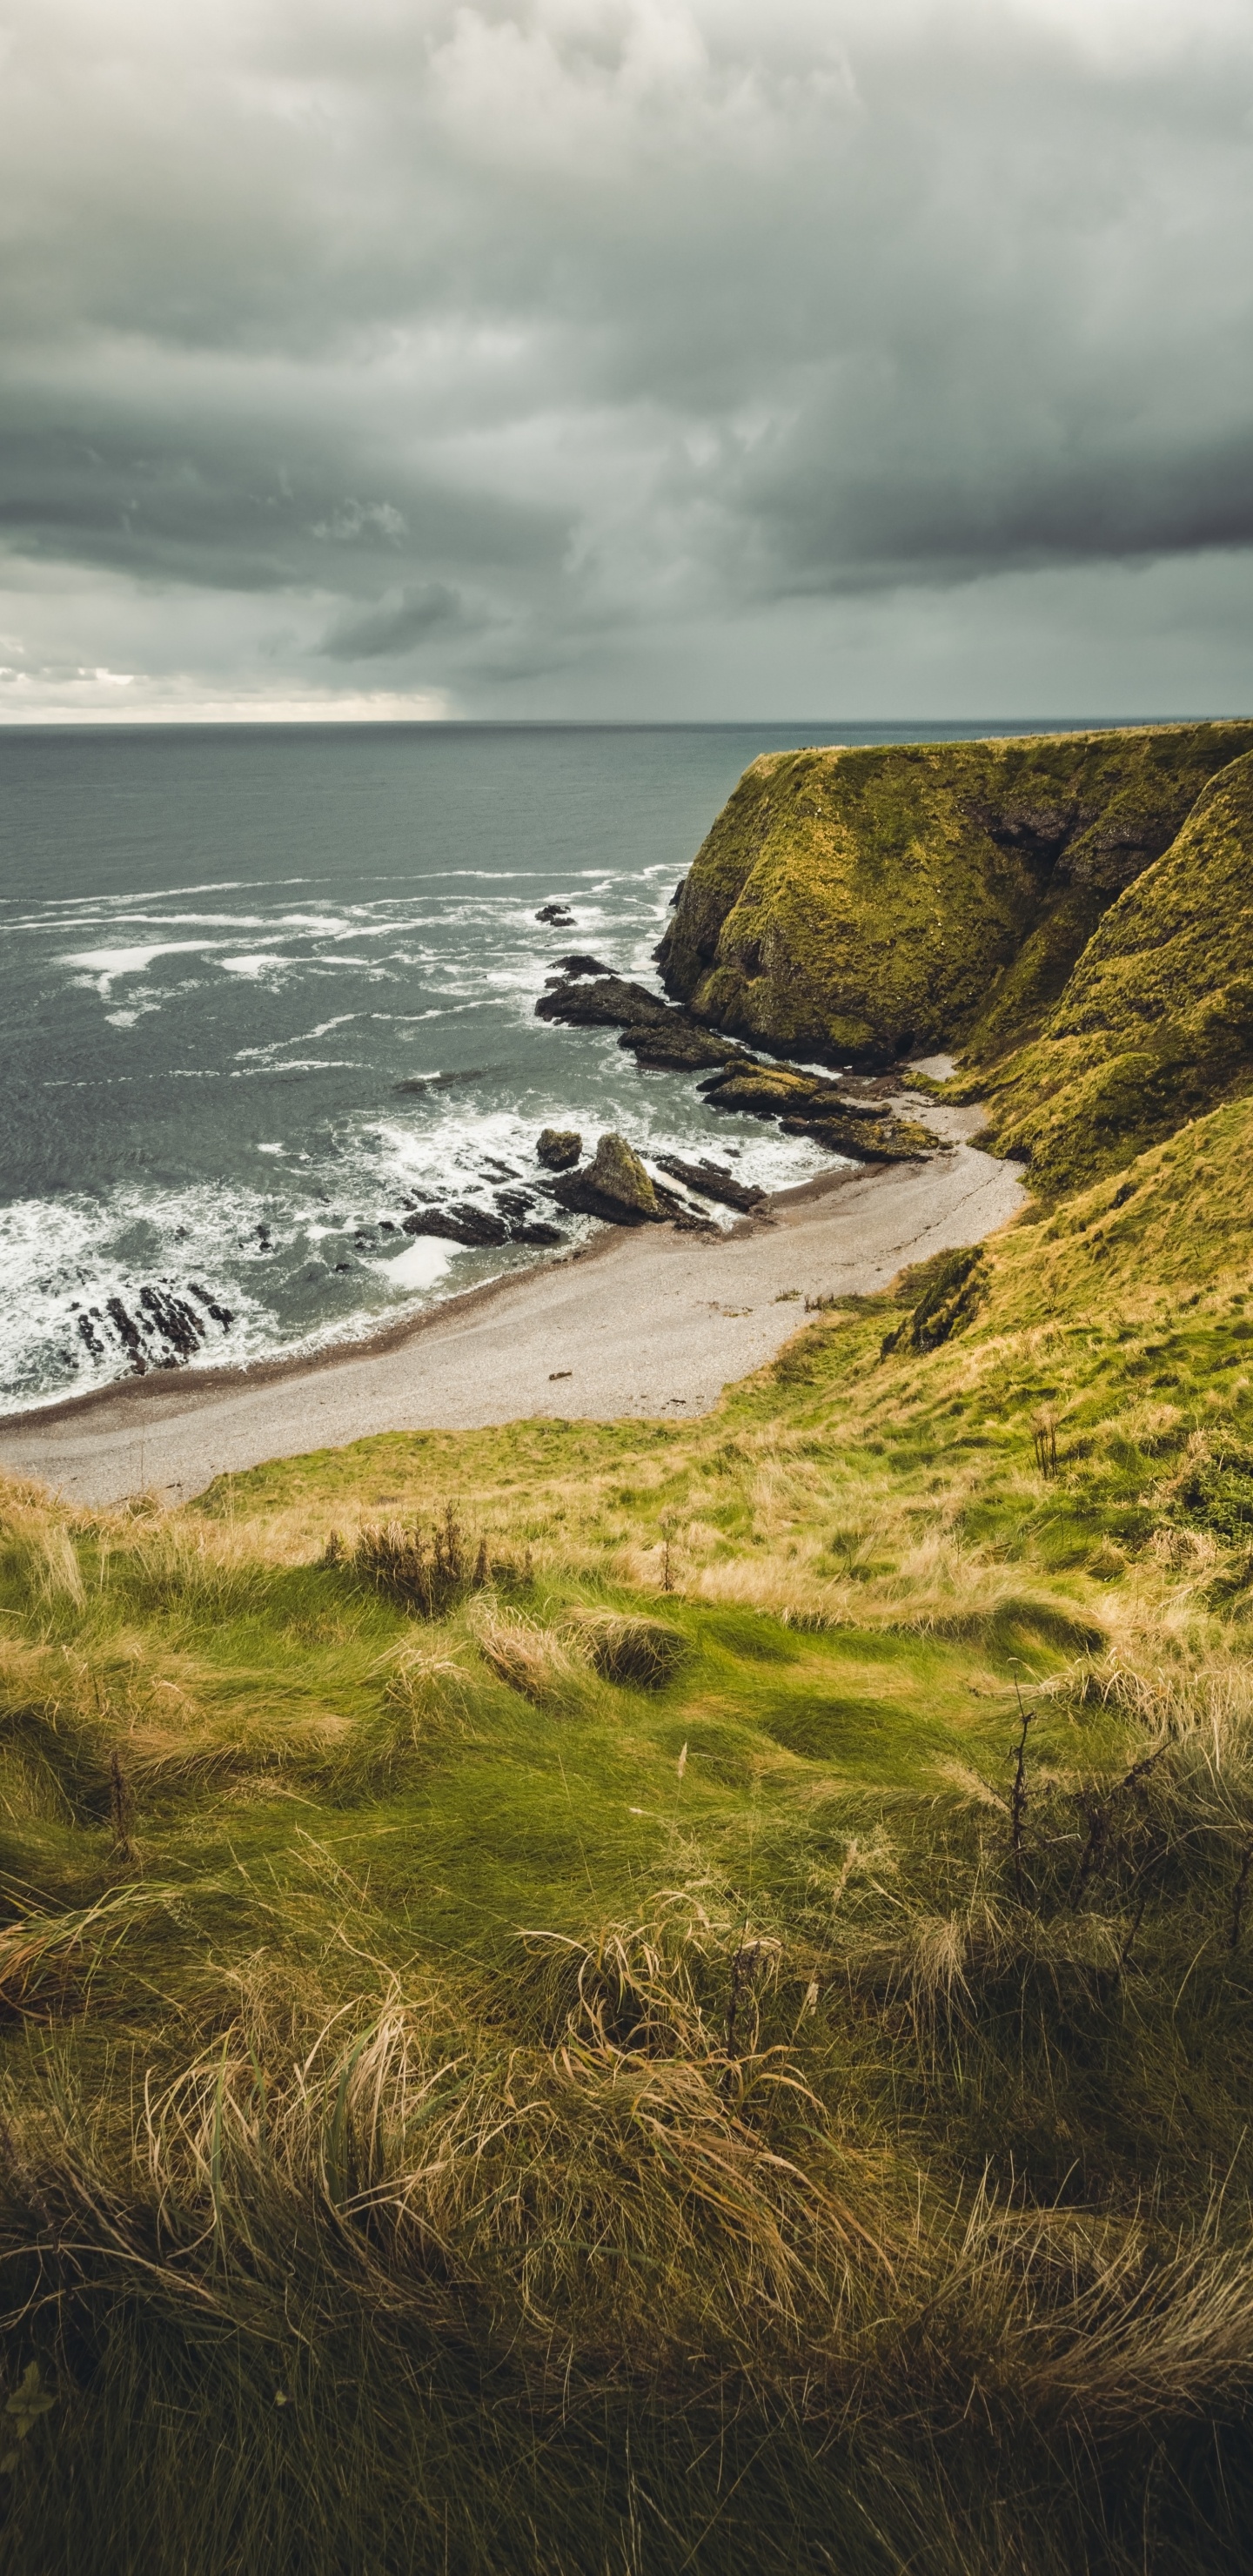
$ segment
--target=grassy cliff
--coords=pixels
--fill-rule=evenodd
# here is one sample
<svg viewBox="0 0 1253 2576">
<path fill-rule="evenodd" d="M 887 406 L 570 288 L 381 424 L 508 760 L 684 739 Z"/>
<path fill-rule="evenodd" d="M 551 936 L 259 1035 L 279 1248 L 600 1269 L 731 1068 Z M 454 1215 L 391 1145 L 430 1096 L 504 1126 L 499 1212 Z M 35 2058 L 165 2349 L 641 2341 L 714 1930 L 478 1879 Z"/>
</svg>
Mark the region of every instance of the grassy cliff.
<svg viewBox="0 0 1253 2576">
<path fill-rule="evenodd" d="M 970 1050 L 972 1086 L 988 1097 L 997 1145 L 1028 1157 L 1037 1189 L 1053 1194 L 1104 1169 L 1121 1169 L 1141 1146 L 1225 1096 L 1253 1088 L 1253 756 L 1246 755 L 1221 772 L 1204 792 L 1168 851 L 1113 903 L 1083 950 L 1039 1038 L 993 1065 L 981 1064 L 978 1040 Z"/>
<path fill-rule="evenodd" d="M 764 756 L 750 767 L 696 856 L 659 954 L 667 987 L 719 1027 L 767 1046 L 835 1060 L 869 1062 L 969 1044 L 984 1061 L 1037 1033 L 1112 901 L 1169 848 L 1209 779 L 1253 747 L 1253 724 L 1228 722 L 966 744 L 820 750 Z"/>
<path fill-rule="evenodd" d="M 389 2576 L 394 2571 L 919 2576 L 1232 2576 L 1247 2564 L 1253 2383 L 1253 1681 L 1253 1103 L 1239 1098 L 1194 1121 L 1107 1180 L 876 1297 L 811 1314 L 779 1361 L 694 1425 L 534 1423 L 470 1435 L 398 1434 L 226 1480 L 194 1507 L 75 1515 L 10 1485 L 0 1527 L 0 2271 L 4 2319 L 0 2525 L 9 2566 L 99 2576 Z"/>
</svg>

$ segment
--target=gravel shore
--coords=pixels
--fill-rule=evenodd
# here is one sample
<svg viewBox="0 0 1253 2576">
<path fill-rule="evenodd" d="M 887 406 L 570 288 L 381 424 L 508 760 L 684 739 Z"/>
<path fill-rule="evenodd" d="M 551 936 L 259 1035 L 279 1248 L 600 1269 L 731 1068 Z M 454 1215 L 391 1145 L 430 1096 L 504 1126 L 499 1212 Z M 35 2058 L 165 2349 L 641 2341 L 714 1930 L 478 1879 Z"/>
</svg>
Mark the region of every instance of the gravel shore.
<svg viewBox="0 0 1253 2576">
<path fill-rule="evenodd" d="M 0 1422 L 0 1465 L 84 1503 L 107 1503 L 147 1489 L 173 1502 L 191 1498 L 222 1473 L 399 1429 L 480 1427 L 522 1418 L 691 1418 L 712 1408 L 723 1388 L 773 1357 L 802 1321 L 803 1298 L 882 1288 L 904 1264 L 983 1237 L 1007 1221 L 1026 1200 L 1016 1169 L 969 1144 L 981 1113 L 927 1105 L 927 1122 L 955 1140 L 953 1153 L 925 1162 L 881 1168 L 846 1167 L 774 1198 L 765 1209 L 716 1239 L 657 1227 L 607 1231 L 583 1252 L 455 1299 L 366 1344 L 241 1372 L 190 1373 L 131 1381 L 66 1405 Z"/>
</svg>

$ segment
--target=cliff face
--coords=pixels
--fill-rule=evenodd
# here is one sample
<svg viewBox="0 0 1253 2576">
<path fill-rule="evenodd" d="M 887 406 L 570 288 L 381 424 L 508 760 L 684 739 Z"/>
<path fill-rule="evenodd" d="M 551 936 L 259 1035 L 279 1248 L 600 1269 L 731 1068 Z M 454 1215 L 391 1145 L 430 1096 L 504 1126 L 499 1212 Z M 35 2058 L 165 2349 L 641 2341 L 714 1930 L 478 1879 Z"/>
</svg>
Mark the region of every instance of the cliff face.
<svg viewBox="0 0 1253 2576">
<path fill-rule="evenodd" d="M 658 954 L 666 987 L 717 1027 L 761 1045 L 836 1062 L 873 1064 L 942 1047 L 960 1048 L 969 1063 L 992 1064 L 1042 1031 L 1077 962 L 1112 903 L 1168 850 L 1210 778 L 1253 746 L 1253 724 L 1228 722 L 982 743 L 823 750 L 764 756 L 748 770 L 699 851 Z"/>
<path fill-rule="evenodd" d="M 1170 849 L 1111 905 L 1084 949 L 1041 1035 L 988 1071 L 971 1070 L 966 1086 L 987 1097 L 996 1144 L 1029 1160 L 1035 1187 L 1051 1195 L 1117 1167 L 1215 1103 L 1253 1088 L 1253 753 L 1226 768 L 1203 792 Z"/>
</svg>

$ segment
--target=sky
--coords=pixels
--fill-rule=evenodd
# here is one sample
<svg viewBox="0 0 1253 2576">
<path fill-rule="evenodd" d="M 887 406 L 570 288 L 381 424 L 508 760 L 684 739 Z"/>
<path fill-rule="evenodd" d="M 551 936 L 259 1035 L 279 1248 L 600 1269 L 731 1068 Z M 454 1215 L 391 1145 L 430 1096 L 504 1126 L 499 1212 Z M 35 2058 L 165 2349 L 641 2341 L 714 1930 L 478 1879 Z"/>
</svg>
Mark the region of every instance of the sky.
<svg viewBox="0 0 1253 2576">
<path fill-rule="evenodd" d="M 1250 0 L 342 0 L 0 0 L 0 549 L 0 720 L 376 717 L 949 720 L 1248 712 L 1253 705 L 1253 18 Z"/>
</svg>

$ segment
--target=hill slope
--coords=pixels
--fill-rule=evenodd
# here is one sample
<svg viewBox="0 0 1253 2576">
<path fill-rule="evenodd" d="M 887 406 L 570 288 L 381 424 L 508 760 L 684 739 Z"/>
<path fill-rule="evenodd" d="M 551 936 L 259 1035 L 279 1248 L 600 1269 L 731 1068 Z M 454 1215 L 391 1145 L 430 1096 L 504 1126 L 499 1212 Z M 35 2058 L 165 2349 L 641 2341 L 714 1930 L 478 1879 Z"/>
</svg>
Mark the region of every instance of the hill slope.
<svg viewBox="0 0 1253 2576">
<path fill-rule="evenodd" d="M 604 2576 L 604 2570 L 947 2576 L 1233 2576 L 1246 2563 L 1253 2405 L 1253 1897 L 1253 1358 L 1253 1102 L 1222 1105 L 1108 1180 L 877 1297 L 816 1313 L 777 1363 L 694 1425 L 529 1423 L 475 1435 L 398 1434 L 232 1479 L 193 1509 L 75 1516 L 9 1487 L 0 1532 L 0 2230 L 9 2465 L 0 2498 L 9 2563 L 107 2576 L 366 2576 Z"/>
</svg>

